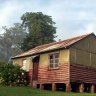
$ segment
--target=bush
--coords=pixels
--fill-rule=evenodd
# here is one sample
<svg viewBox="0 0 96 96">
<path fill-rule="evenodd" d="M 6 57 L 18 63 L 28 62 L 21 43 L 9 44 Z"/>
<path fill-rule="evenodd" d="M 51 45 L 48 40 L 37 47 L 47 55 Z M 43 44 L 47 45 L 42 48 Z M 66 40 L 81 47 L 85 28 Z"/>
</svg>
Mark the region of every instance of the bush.
<svg viewBox="0 0 96 96">
<path fill-rule="evenodd" d="M 0 84 L 14 86 L 19 86 L 23 85 L 24 86 L 28 85 L 28 83 L 27 80 L 28 82 L 27 78 L 27 74 L 24 70 L 20 69 L 21 68 L 17 65 L 7 64 L 2 64 L 4 63 L 0 64 Z"/>
</svg>

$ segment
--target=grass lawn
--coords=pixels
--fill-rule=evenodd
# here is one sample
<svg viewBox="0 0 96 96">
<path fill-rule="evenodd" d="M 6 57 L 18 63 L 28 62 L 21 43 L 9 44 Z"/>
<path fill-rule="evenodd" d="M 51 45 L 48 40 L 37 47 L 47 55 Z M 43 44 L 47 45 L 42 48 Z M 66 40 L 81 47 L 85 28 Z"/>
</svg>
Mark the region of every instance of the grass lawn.
<svg viewBox="0 0 96 96">
<path fill-rule="evenodd" d="M 36 89 L 31 88 L 27 87 L 8 87 L 0 86 L 0 96 L 96 96 L 96 94 L 91 94 L 85 93 L 79 94 L 81 93 L 71 93 L 67 94 L 63 92 L 55 92 L 47 91 Z"/>
</svg>

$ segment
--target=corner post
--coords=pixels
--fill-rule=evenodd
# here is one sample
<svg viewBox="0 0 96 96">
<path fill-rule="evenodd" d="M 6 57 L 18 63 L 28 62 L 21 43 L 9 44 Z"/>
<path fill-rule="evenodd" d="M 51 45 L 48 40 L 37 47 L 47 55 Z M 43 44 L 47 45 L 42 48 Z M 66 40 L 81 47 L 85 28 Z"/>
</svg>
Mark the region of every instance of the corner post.
<svg viewBox="0 0 96 96">
<path fill-rule="evenodd" d="M 41 90 L 45 88 L 44 87 L 43 84 L 40 84 L 40 88 Z"/>
<path fill-rule="evenodd" d="M 71 84 L 67 83 L 69 84 L 66 84 L 66 92 L 69 92 L 67 93 L 71 92 Z"/>
<path fill-rule="evenodd" d="M 79 86 L 79 92 L 82 93 L 84 92 L 84 84 L 82 82 Z"/>
<path fill-rule="evenodd" d="M 95 85 L 93 83 L 90 88 L 90 92 L 93 93 L 95 93 Z"/>
<path fill-rule="evenodd" d="M 56 84 L 54 83 L 52 83 L 52 90 L 53 92 L 56 91 Z"/>
</svg>

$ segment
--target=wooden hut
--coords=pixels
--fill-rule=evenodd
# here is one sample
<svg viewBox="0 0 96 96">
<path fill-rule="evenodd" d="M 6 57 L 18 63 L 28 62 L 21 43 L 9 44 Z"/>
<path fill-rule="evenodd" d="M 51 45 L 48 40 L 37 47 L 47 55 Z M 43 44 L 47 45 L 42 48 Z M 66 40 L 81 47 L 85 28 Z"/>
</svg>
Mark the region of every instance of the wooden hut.
<svg viewBox="0 0 96 96">
<path fill-rule="evenodd" d="M 61 41 L 57 42 L 55 42 L 39 46 L 38 46 L 23 53 L 13 57 L 13 64 L 19 64 L 22 68 L 27 71 L 30 79 L 29 82 L 31 86 L 43 89 L 46 89 L 54 91 L 56 90 L 60 90 L 68 92 L 72 91 L 73 92 L 90 92 L 92 93 L 96 91 L 95 87 L 96 83 L 96 36 L 92 33 L 90 34 L 88 34 L 76 37 Z"/>
</svg>

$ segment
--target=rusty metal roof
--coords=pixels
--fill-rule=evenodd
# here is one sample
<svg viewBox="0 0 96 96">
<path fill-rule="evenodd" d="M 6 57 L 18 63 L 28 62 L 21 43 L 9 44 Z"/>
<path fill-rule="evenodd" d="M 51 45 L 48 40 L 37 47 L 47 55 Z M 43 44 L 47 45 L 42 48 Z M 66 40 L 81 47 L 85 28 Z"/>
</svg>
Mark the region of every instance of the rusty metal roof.
<svg viewBox="0 0 96 96">
<path fill-rule="evenodd" d="M 54 50 L 62 48 L 65 48 L 75 43 L 88 36 L 94 33 L 90 33 L 90 34 L 83 35 L 72 38 L 65 40 L 57 42 L 55 42 L 43 45 L 38 46 L 27 51 L 23 53 L 16 56 L 12 57 L 13 59 L 16 58 L 24 57 L 36 54 L 40 53 Z"/>
</svg>

